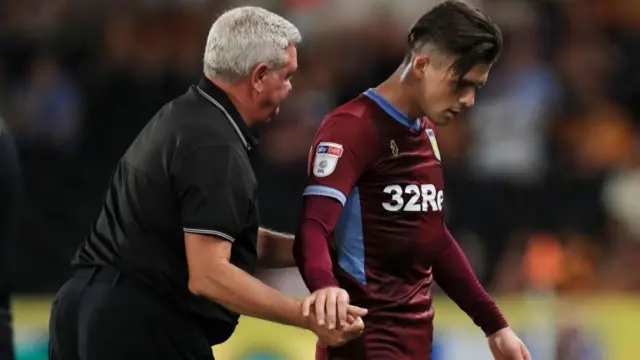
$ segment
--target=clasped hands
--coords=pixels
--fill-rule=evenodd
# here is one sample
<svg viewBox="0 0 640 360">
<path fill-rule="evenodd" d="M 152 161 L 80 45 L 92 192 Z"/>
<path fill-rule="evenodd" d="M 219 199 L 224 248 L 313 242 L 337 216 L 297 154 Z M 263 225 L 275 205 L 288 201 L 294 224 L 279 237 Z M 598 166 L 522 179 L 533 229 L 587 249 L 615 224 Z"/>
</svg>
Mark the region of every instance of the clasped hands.
<svg viewBox="0 0 640 360">
<path fill-rule="evenodd" d="M 350 304 L 349 294 L 343 289 L 336 287 L 327 287 L 314 292 L 304 300 L 301 306 L 303 315 L 307 321 L 308 328 L 315 333 L 324 344 L 328 346 L 339 346 L 360 336 L 364 330 L 364 324 L 362 317 L 367 314 L 367 310 Z"/>
<path fill-rule="evenodd" d="M 360 336 L 364 330 L 364 324 L 362 317 L 367 314 L 367 310 L 350 304 L 349 294 L 343 289 L 336 287 L 327 287 L 314 292 L 302 302 L 302 312 L 307 322 L 307 328 L 313 331 L 326 346 L 339 346 Z M 508 326 L 487 337 L 493 357 L 497 360 L 531 360 L 531 355 L 524 344 Z"/>
</svg>

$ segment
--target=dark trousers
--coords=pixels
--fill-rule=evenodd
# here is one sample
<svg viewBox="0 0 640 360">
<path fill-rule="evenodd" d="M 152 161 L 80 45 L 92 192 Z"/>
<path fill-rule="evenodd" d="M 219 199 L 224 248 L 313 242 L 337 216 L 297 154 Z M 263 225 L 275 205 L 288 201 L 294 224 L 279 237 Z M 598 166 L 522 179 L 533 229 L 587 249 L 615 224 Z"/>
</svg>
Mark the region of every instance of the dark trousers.
<svg viewBox="0 0 640 360">
<path fill-rule="evenodd" d="M 200 327 L 188 317 L 174 309 L 158 297 L 124 276 L 114 269 L 104 268 L 93 268 L 78 271 L 59 291 L 52 306 L 50 324 L 50 360 L 114 360 L 167 359 L 212 360 L 213 356 L 211 348 Z"/>
<path fill-rule="evenodd" d="M 12 333 L 11 315 L 9 307 L 8 300 L 5 302 L 0 300 L 0 359 L 5 360 L 13 360 L 14 358 L 13 338 Z M 0 297 L 4 297 L 1 294 Z"/>
</svg>

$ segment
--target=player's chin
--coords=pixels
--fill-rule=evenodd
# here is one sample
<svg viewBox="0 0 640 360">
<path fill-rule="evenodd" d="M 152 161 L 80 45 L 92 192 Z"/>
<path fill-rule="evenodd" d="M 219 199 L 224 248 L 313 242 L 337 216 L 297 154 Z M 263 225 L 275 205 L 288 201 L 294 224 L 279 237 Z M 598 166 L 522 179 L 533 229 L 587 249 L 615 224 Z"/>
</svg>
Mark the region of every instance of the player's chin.
<svg viewBox="0 0 640 360">
<path fill-rule="evenodd" d="M 442 115 L 429 120 L 431 120 L 431 121 L 437 125 L 441 126 L 446 125 L 454 118 L 449 115 Z"/>
</svg>

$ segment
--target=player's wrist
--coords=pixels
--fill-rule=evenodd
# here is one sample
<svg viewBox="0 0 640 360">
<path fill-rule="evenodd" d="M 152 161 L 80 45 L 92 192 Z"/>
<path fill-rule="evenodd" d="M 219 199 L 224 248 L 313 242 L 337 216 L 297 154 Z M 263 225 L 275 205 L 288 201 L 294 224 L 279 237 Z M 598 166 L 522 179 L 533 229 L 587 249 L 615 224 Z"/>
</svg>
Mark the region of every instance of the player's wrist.
<svg viewBox="0 0 640 360">
<path fill-rule="evenodd" d="M 497 337 L 506 332 L 512 332 L 511 328 L 508 326 L 506 326 L 488 335 L 487 334 L 487 338 L 492 339 Z"/>
<path fill-rule="evenodd" d="M 335 287 L 339 288 L 340 286 L 338 282 L 335 278 L 331 272 L 317 272 L 307 277 L 307 281 L 309 289 L 313 292 L 322 289 L 330 287 Z"/>
<path fill-rule="evenodd" d="M 502 315 L 500 317 L 488 322 L 481 327 L 486 337 L 490 338 L 495 335 L 501 331 L 509 328 L 509 325 Z"/>
</svg>

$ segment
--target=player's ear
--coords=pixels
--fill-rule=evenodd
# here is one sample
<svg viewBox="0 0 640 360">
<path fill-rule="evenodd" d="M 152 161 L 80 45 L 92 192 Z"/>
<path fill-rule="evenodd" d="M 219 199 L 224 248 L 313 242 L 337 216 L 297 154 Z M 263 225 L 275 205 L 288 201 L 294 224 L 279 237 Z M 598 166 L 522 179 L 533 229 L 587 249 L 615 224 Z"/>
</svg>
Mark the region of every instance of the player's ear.
<svg viewBox="0 0 640 360">
<path fill-rule="evenodd" d="M 262 63 L 257 65 L 252 73 L 251 78 L 252 85 L 254 89 L 258 92 L 262 92 L 264 89 L 264 84 L 267 73 L 269 69 L 268 65 Z"/>
<path fill-rule="evenodd" d="M 413 59 L 412 64 L 412 70 L 413 74 L 416 78 L 421 79 L 425 76 L 426 71 L 428 67 L 431 62 L 431 59 L 426 55 L 418 55 Z"/>
</svg>

